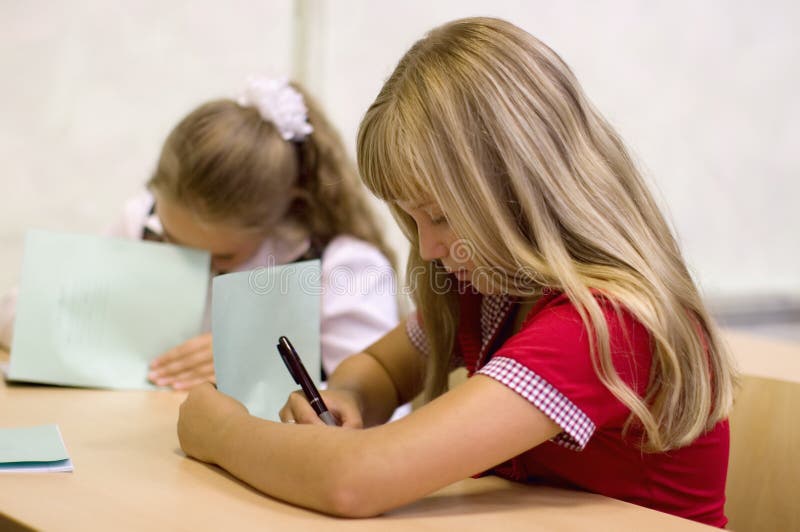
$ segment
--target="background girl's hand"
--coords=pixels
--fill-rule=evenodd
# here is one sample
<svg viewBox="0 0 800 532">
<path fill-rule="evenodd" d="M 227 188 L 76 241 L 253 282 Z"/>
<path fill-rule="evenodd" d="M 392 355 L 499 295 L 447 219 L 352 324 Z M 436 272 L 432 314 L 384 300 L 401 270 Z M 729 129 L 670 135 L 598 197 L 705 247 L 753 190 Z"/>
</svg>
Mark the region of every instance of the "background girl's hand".
<svg viewBox="0 0 800 532">
<path fill-rule="evenodd" d="M 212 333 L 206 333 L 195 337 L 168 351 L 151 362 L 148 379 L 155 384 L 161 386 L 169 386 L 175 389 L 187 389 L 203 382 L 215 382 L 212 346 Z"/>
<path fill-rule="evenodd" d="M 223 436 L 226 428 L 236 417 L 249 415 L 245 406 L 231 397 L 219 392 L 211 383 L 204 383 L 193 388 L 180 408 L 177 428 L 179 441 L 182 448 L 187 455 L 206 462 L 216 462 L 216 447 Z"/>
<path fill-rule="evenodd" d="M 363 422 L 359 400 L 355 393 L 345 390 L 321 390 L 320 394 L 329 410 L 338 419 L 340 426 L 351 428 L 363 428 Z M 289 397 L 287 401 L 279 413 L 280 419 L 284 422 L 292 422 L 310 424 L 324 424 L 313 409 L 302 391 L 295 391 Z"/>
</svg>

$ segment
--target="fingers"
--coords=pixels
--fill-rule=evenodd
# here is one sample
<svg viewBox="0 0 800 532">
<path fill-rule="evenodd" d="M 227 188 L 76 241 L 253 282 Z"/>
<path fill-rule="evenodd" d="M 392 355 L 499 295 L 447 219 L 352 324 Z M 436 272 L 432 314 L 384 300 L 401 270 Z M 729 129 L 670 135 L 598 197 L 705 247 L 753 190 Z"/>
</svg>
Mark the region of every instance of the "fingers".
<svg viewBox="0 0 800 532">
<path fill-rule="evenodd" d="M 205 350 L 188 353 L 181 358 L 175 360 L 150 372 L 155 378 L 164 377 L 176 378 L 177 376 L 196 367 L 205 365 L 213 362 L 213 355 L 211 351 Z"/>
<path fill-rule="evenodd" d="M 174 377 L 174 379 L 171 383 L 172 388 L 176 390 L 183 390 L 192 388 L 197 385 L 203 383 L 209 383 L 215 381 L 213 362 L 199 366 L 198 366 L 188 371 L 183 372 Z"/>
<path fill-rule="evenodd" d="M 344 403 L 338 407 L 334 414 L 340 421 L 340 426 L 347 428 L 359 429 L 363 429 L 363 420 L 360 412 L 356 406 Z"/>
<path fill-rule="evenodd" d="M 292 411 L 292 417 L 297 423 L 306 424 L 316 424 L 323 425 L 325 424 L 318 416 L 309 403 L 304 394 L 300 391 L 295 391 L 290 396 L 288 402 Z"/>
<path fill-rule="evenodd" d="M 292 413 L 287 404 L 279 411 L 279 419 L 284 423 L 296 423 Z"/>
<path fill-rule="evenodd" d="M 351 400 L 349 396 L 328 391 L 323 393 L 324 399 L 330 411 L 337 420 L 339 426 L 356 429 L 363 429 L 363 422 L 360 410 L 356 402 Z M 291 394 L 286 403 L 280 411 L 279 416 L 282 422 L 289 423 L 294 422 L 298 423 L 324 425 L 324 423 L 310 405 L 302 391 L 296 391 Z"/>
<path fill-rule="evenodd" d="M 189 354 L 200 351 L 212 351 L 212 337 L 210 333 L 206 333 L 192 338 L 161 355 L 153 360 L 150 365 L 151 369 L 160 368 L 183 358 Z"/>
<path fill-rule="evenodd" d="M 200 363 L 184 371 L 179 372 L 173 376 L 174 382 L 184 381 L 201 376 L 205 381 L 214 374 L 213 360 L 212 362 Z"/>
<path fill-rule="evenodd" d="M 279 413 L 279 416 L 282 422 L 289 423 L 314 424 L 320 424 L 324 425 L 324 423 L 317 415 L 306 399 L 304 394 L 300 391 L 294 391 L 289 397 L 286 403 Z"/>
<path fill-rule="evenodd" d="M 176 383 L 197 377 L 202 377 L 203 381 L 213 379 L 214 375 L 213 357 L 210 352 L 193 354 L 180 361 L 175 362 L 160 370 L 151 371 L 147 376 L 151 381 L 160 386 L 174 386 Z"/>
<path fill-rule="evenodd" d="M 148 374 L 148 378 L 156 384 L 162 386 L 170 385 L 173 386 L 177 383 L 198 378 L 205 380 L 213 379 L 214 375 L 213 358 L 213 354 L 211 350 L 207 349 L 188 353 L 179 358 L 157 368 L 151 370 Z"/>
</svg>

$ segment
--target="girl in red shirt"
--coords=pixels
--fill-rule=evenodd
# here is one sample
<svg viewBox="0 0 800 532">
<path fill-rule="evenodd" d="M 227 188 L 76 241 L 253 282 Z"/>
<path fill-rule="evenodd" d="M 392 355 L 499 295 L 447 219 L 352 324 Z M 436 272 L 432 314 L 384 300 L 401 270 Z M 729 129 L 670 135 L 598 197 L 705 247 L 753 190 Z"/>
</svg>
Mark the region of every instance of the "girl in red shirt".
<svg viewBox="0 0 800 532">
<path fill-rule="evenodd" d="M 523 482 L 539 482 L 592 491 L 718 526 L 726 525 L 723 509 L 728 450 L 727 416 L 732 402 L 735 373 L 667 225 L 619 137 L 590 104 L 570 70 L 551 49 L 513 24 L 494 19 L 463 19 L 434 29 L 405 55 L 362 120 L 358 141 L 359 166 L 366 185 L 389 204 L 411 244 L 408 274 L 418 313 L 366 350 L 345 360 L 330 377 L 324 400 L 345 427 L 376 426 L 368 431 L 323 426 L 301 394 L 292 395 L 281 413 L 282 424 L 254 419 L 241 405 L 206 385 L 194 389 L 181 409 L 178 430 L 183 449 L 193 457 L 215 463 L 270 495 L 336 515 L 369 516 L 402 505 L 459 479 L 488 472 Z M 382 426 L 396 406 L 424 391 L 430 402 L 405 418 Z M 447 392 L 447 373 L 458 365 L 466 365 L 471 379 Z"/>
</svg>

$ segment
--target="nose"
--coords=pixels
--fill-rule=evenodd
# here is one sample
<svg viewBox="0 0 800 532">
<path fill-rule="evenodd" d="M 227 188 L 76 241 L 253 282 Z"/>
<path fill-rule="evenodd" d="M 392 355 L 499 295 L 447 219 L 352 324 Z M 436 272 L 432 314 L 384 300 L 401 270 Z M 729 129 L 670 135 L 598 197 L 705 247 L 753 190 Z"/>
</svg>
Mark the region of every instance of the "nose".
<svg viewBox="0 0 800 532">
<path fill-rule="evenodd" d="M 418 227 L 419 253 L 423 261 L 431 261 L 443 258 L 447 256 L 447 247 L 441 238 L 437 235 L 435 231 L 425 227 Z"/>
<path fill-rule="evenodd" d="M 222 274 L 226 273 L 230 270 L 230 266 L 229 261 L 224 260 L 212 259 L 211 262 L 211 270 L 217 274 Z"/>
</svg>

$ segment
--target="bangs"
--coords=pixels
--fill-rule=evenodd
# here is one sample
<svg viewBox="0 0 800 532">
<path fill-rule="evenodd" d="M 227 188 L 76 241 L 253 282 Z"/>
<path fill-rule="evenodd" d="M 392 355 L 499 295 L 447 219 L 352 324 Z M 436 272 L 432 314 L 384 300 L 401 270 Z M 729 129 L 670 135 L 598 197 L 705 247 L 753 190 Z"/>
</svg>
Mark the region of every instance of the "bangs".
<svg viewBox="0 0 800 532">
<path fill-rule="evenodd" d="M 424 167 L 425 153 L 418 148 L 420 144 L 409 131 L 406 123 L 396 105 L 376 104 L 371 107 L 363 119 L 359 130 L 357 152 L 359 171 L 365 186 L 378 198 L 387 202 L 407 201 L 413 203 L 422 203 L 430 200 L 432 192 L 430 174 Z"/>
</svg>

